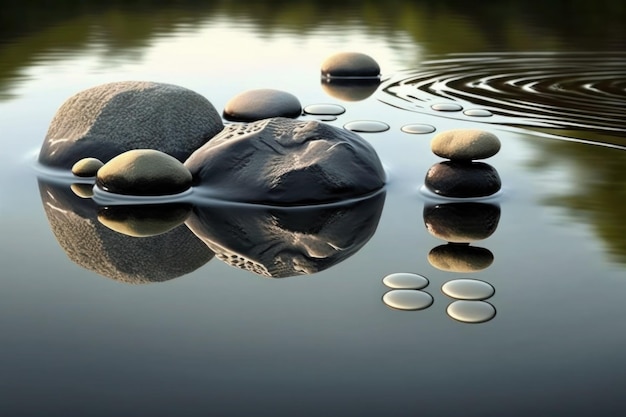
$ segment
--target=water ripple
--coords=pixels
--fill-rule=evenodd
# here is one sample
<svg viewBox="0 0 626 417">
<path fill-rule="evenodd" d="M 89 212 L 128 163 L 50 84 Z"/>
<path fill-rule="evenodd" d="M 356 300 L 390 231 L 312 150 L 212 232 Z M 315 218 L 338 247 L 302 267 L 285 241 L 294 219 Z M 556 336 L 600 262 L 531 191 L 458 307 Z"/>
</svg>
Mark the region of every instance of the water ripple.
<svg viewBox="0 0 626 417">
<path fill-rule="evenodd" d="M 465 108 L 481 108 L 499 117 L 479 120 L 483 122 L 528 128 L 549 134 L 582 139 L 626 149 L 626 53 L 509 53 L 459 54 L 449 55 L 445 58 L 423 62 L 419 69 L 401 72 L 383 81 L 378 98 L 385 103 L 411 111 L 435 114 L 449 118 L 464 118 L 466 114 L 434 111 L 431 106 L 436 103 L 448 102 L 458 104 Z"/>
</svg>

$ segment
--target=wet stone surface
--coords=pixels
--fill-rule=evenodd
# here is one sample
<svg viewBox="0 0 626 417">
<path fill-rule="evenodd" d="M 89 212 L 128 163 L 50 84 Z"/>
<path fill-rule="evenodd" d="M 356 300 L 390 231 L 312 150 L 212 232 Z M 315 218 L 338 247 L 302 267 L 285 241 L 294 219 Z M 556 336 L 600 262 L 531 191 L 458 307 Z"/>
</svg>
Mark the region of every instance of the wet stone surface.
<svg viewBox="0 0 626 417">
<path fill-rule="evenodd" d="M 425 180 L 425 185 L 428 189 L 436 194 L 447 197 L 465 198 L 482 197 L 493 195 L 501 189 L 501 180 L 496 170 L 492 166 L 485 163 L 477 162 L 463 162 L 445 161 L 434 165 L 428 170 Z"/>
<path fill-rule="evenodd" d="M 273 89 L 257 89 L 243 92 L 230 99 L 226 104 L 223 113 L 224 118 L 231 121 L 249 122 L 274 117 L 298 118 L 303 110 L 297 97 L 290 93 Z"/>
</svg>

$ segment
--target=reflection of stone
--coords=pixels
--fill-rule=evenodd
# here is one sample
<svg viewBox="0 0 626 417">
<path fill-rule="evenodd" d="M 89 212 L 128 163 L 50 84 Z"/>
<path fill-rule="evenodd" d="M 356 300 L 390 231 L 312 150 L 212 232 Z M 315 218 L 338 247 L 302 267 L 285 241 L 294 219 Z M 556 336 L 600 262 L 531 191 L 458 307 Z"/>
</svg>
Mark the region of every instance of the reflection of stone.
<svg viewBox="0 0 626 417">
<path fill-rule="evenodd" d="M 302 108 L 299 100 L 293 95 L 284 91 L 269 89 L 259 89 L 255 90 L 248 90 L 232 98 L 226 103 L 223 114 L 227 120 L 249 122 L 274 117 L 282 117 L 295 118 L 301 115 Z"/>
<path fill-rule="evenodd" d="M 428 259 L 432 266 L 444 271 L 466 273 L 479 271 L 487 268 L 493 263 L 494 257 L 492 253 L 488 249 L 461 244 L 449 243 L 449 244 L 437 246 L 430 251 L 428 255 Z"/>
<path fill-rule="evenodd" d="M 128 150 L 143 148 L 160 150 L 182 161 L 224 127 L 220 115 L 206 98 L 186 88 L 167 84 L 129 81 L 105 84 L 82 91 L 68 99 L 58 110 L 51 123 L 39 156 L 39 161 L 45 165 L 70 169 L 75 162 L 87 157 L 95 157 L 105 162 L 114 156 Z"/>
<path fill-rule="evenodd" d="M 285 118 L 272 118 L 253 123 L 230 125 L 192 155 L 184 164 L 192 173 L 200 192 L 225 200 L 283 205 L 300 205 L 331 202 L 362 196 L 382 188 L 385 180 L 385 174 L 374 148 L 357 134 L 315 121 L 297 121 Z"/>
<path fill-rule="evenodd" d="M 333 79 L 322 79 L 321 83 L 323 91 L 330 96 L 337 99 L 350 102 L 363 100 L 371 96 L 377 89 L 380 83 L 380 80 L 376 78 L 354 79 Z"/>
<path fill-rule="evenodd" d="M 134 284 L 164 281 L 190 273 L 203 265 L 213 257 L 213 253 L 183 225 L 157 236 L 142 238 L 131 237 L 116 232 L 101 224 L 97 219 L 99 207 L 90 199 L 83 199 L 75 195 L 67 185 L 56 184 L 40 179 L 39 184 L 42 202 L 52 230 L 60 245 L 72 261 L 84 268 L 113 279 Z"/>
<path fill-rule="evenodd" d="M 346 203 L 318 206 L 284 208 L 250 205 L 230 205 L 196 206 L 186 222 L 187 226 L 215 252 L 217 257 L 229 264 L 264 276 L 283 277 L 314 273 L 328 268 L 344 260 L 358 251 L 374 234 L 382 211 L 385 195 L 381 192 L 367 198 Z"/>
<path fill-rule="evenodd" d="M 426 174 L 425 184 L 428 189 L 436 194 L 448 197 L 465 198 L 490 196 L 500 190 L 501 186 L 501 180 L 496 170 L 490 165 L 480 162 L 465 162 L 445 161 L 433 165 Z"/>
<path fill-rule="evenodd" d="M 112 230 L 128 236 L 139 237 L 157 236 L 167 232 L 175 228 L 184 223 L 191 211 L 191 206 L 187 204 L 155 204 L 152 205 L 112 206 L 99 209 L 97 217 L 98 221 Z"/>
<path fill-rule="evenodd" d="M 423 216 L 425 224 L 429 232 L 434 236 L 447 242 L 462 243 L 467 243 L 479 240 L 485 239 L 493 234 L 497 227 L 500 217 L 500 205 L 476 202 L 460 202 L 458 203 L 449 203 L 426 206 L 424 207 Z"/>
<path fill-rule="evenodd" d="M 179 161 L 173 157 L 160 151 L 149 149 L 135 149 L 121 154 L 113 158 L 98 170 L 96 184 L 102 189 L 112 193 L 145 196 L 170 195 L 182 192 L 191 187 L 192 177 L 188 169 Z"/>
</svg>

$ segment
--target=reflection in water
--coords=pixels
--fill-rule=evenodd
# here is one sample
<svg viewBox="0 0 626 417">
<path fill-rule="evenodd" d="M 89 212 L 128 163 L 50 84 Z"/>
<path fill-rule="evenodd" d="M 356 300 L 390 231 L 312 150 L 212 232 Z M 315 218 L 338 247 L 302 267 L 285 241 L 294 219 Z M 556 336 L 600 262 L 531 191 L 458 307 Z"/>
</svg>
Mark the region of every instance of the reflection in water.
<svg viewBox="0 0 626 417">
<path fill-rule="evenodd" d="M 491 114 L 501 116 L 493 119 L 487 117 L 484 122 L 552 130 L 578 139 L 597 140 L 597 132 L 602 132 L 604 143 L 616 145 L 626 149 L 626 121 L 623 110 L 626 106 L 626 53 L 597 53 L 560 53 L 528 53 L 451 55 L 447 58 L 423 63 L 418 70 L 407 71 L 395 75 L 382 84 L 380 99 L 397 107 L 420 112 L 430 112 L 432 104 L 444 99 L 451 100 L 459 103 L 445 103 L 446 107 L 457 105 L 456 110 L 467 104 L 479 105 Z M 463 117 L 462 112 L 457 115 L 446 113 L 447 117 Z M 454 110 L 455 108 L 437 110 Z"/>
<path fill-rule="evenodd" d="M 222 260 L 230 265 L 269 277 L 284 277 L 315 273 L 326 269 L 346 259 L 358 251 L 373 235 L 377 227 L 385 200 L 385 192 L 379 192 L 366 198 L 344 203 L 302 207 L 276 207 L 230 204 L 196 206 L 185 224 Z"/>
<path fill-rule="evenodd" d="M 187 204 L 161 204 L 157 205 L 143 205 L 113 206 L 100 208 L 97 215 L 98 221 L 110 229 L 122 234 L 135 237 L 145 237 L 161 235 L 170 231 L 183 224 L 191 211 L 191 205 Z"/>
<path fill-rule="evenodd" d="M 428 259 L 431 265 L 436 268 L 447 272 L 466 273 L 477 272 L 486 269 L 493 263 L 494 257 L 492 252 L 486 248 L 471 246 L 467 244 L 448 243 L 448 244 L 435 247 L 428 253 Z"/>
<path fill-rule="evenodd" d="M 380 80 L 377 78 L 355 79 L 329 79 L 325 78 L 321 80 L 322 90 L 331 97 L 344 101 L 350 102 L 363 100 L 371 96 L 377 89 L 380 84 Z"/>
<path fill-rule="evenodd" d="M 165 281 L 187 274 L 197 269 L 212 259 L 213 253 L 192 233 L 183 225 L 173 226 L 189 213 L 183 207 L 155 207 L 143 212 L 141 207 L 131 210 L 127 208 L 111 209 L 100 209 L 93 200 L 79 197 L 65 184 L 59 184 L 39 178 L 39 187 L 43 205 L 52 230 L 58 242 L 71 260 L 82 267 L 107 277 L 124 282 L 136 284 Z M 155 214 L 164 212 L 168 213 L 169 219 L 165 224 L 155 219 Z M 127 234 L 146 235 L 162 232 L 168 228 L 172 229 L 164 233 L 140 239 Z M 121 234 L 104 225 L 102 220 L 110 226 L 114 224 L 117 229 L 122 228 L 129 233 Z M 123 226 L 121 219 L 131 220 Z"/>
<path fill-rule="evenodd" d="M 499 205 L 490 203 L 468 202 L 457 202 L 443 204 L 425 205 L 423 212 L 424 223 L 429 232 L 434 236 L 444 241 L 458 243 L 468 243 L 479 240 L 485 239 L 493 234 L 497 227 L 499 222 L 501 211 Z"/>
</svg>

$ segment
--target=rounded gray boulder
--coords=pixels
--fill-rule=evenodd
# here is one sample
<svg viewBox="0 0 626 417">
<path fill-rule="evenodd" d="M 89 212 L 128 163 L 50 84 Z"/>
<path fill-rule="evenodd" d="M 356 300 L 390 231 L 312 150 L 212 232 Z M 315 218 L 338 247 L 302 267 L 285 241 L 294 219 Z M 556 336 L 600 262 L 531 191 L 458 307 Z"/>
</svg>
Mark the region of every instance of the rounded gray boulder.
<svg viewBox="0 0 626 417">
<path fill-rule="evenodd" d="M 340 52 L 329 57 L 321 64 L 321 73 L 323 78 L 342 77 L 367 78 L 378 78 L 380 75 L 380 66 L 373 58 L 365 54 L 357 52 Z"/>
<path fill-rule="evenodd" d="M 188 89 L 174 85 L 150 82 L 128 81 L 104 84 L 82 91 L 71 97 L 59 108 L 50 125 L 39 155 L 39 162 L 48 166 L 70 169 L 78 160 L 89 157 L 97 158 L 104 162 L 125 151 L 143 148 L 155 149 L 170 154 L 182 162 L 192 153 L 223 128 L 222 119 L 212 104 L 204 97 Z"/>
<path fill-rule="evenodd" d="M 111 193 L 144 196 L 170 195 L 182 192 L 190 188 L 192 180 L 191 173 L 182 163 L 173 157 L 162 152 L 150 149 L 135 149 L 121 154 L 113 158 L 97 171 L 96 184 L 102 189 Z"/>
<path fill-rule="evenodd" d="M 252 123 L 232 125 L 227 127 L 204 146 L 192 154 L 185 164 L 192 174 L 199 193 L 226 200 L 277 205 L 302 205 L 338 201 L 365 195 L 383 187 L 385 182 L 385 172 L 373 147 L 356 133 L 314 121 L 300 121 L 283 118 L 273 118 Z"/>
</svg>

